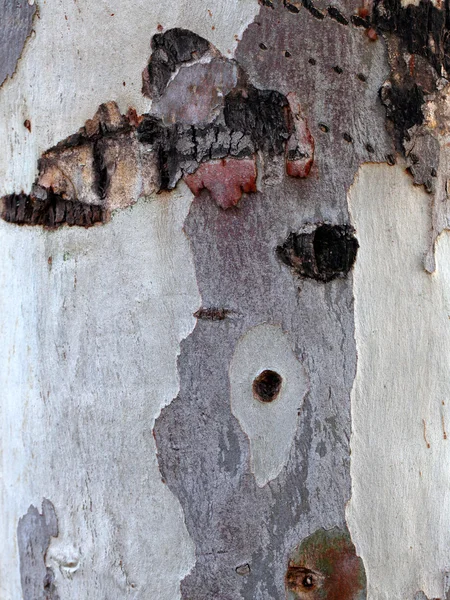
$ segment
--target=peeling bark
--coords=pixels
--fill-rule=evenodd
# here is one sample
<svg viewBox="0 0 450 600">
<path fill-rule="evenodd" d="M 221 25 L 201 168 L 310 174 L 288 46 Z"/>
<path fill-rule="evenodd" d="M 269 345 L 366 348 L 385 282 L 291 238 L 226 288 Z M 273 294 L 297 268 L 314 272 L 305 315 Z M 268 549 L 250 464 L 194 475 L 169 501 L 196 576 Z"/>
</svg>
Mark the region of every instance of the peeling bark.
<svg viewBox="0 0 450 600">
<path fill-rule="evenodd" d="M 447 330 L 447 242 L 436 238 L 448 227 L 448 6 L 427 1 L 374 0 L 358 8 L 348 0 L 235 0 L 208 9 L 174 0 L 180 16 L 169 17 L 170 7 L 110 5 L 112 57 L 89 55 L 87 33 L 80 44 L 68 43 L 73 26 L 86 27 L 91 38 L 102 7 L 62 0 L 67 78 L 59 73 L 50 91 L 57 96 L 62 81 L 81 107 L 74 118 L 54 116 L 55 133 L 42 124 L 42 92 L 31 87 L 38 60 L 30 53 L 21 73 L 0 91 L 0 109 L 25 111 L 11 146 L 27 155 L 23 167 L 10 155 L 3 167 L 0 278 L 8 291 L 0 305 L 5 316 L 0 380 L 5 389 L 3 495 L 9 521 L 2 522 L 2 550 L 15 571 L 12 551 L 16 525 L 22 581 L 5 579 L 1 564 L 0 595 L 25 599 L 107 597 L 212 600 L 443 598 L 446 595 L 447 508 L 429 491 L 446 481 L 445 332 L 436 346 L 434 331 Z M 34 9 L 21 7 L 25 16 L 10 51 L 0 47 L 0 58 L 15 56 Z M 50 27 L 53 18 L 43 5 L 40 35 L 56 36 Z M 71 65 L 75 47 L 85 70 L 86 84 Z M 434 243 L 442 269 L 431 277 L 421 267 L 424 253 L 426 270 L 434 271 Z M 58 509 L 44 499 L 42 514 L 31 505 L 37 497 L 51 497 Z M 425 526 L 418 497 L 435 520 Z M 60 100 L 69 116 L 70 98 Z M 433 324 L 433 337 L 420 319 Z M 17 481 L 17 504 L 10 493 Z M 420 463 L 420 479 L 411 478 Z"/>
</svg>

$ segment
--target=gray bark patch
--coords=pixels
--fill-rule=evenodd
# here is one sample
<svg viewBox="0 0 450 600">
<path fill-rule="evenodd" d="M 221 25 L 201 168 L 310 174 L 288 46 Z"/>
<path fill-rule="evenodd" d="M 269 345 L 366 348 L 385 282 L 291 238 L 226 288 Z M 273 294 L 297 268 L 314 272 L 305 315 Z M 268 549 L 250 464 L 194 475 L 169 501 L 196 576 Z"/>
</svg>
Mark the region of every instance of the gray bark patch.
<svg viewBox="0 0 450 600">
<path fill-rule="evenodd" d="M 36 507 L 31 505 L 27 512 L 18 522 L 17 535 L 20 559 L 20 569 L 23 600 L 60 600 L 54 582 L 53 570 L 45 565 L 46 555 L 52 537 L 58 537 L 58 524 L 55 510 L 53 504 L 45 498 L 42 503 L 42 515 Z"/>
<path fill-rule="evenodd" d="M 304 231 L 306 225 L 348 226 L 347 192 L 362 161 L 382 161 L 395 150 L 385 127 L 385 116 L 378 92 L 389 71 L 384 41 L 370 42 L 363 27 L 342 24 L 325 11 L 325 19 L 316 16 L 312 4 L 292 11 L 282 1 L 266 3 L 239 43 L 236 58 L 254 89 L 275 91 L 285 97 L 294 91 L 315 142 L 314 163 L 307 178 L 288 177 L 283 158 L 263 145 L 260 192 L 242 199 L 238 208 L 222 211 L 199 196 L 192 205 L 185 227 L 193 251 L 199 288 L 204 306 L 228 307 L 228 318 L 217 321 L 199 319 L 194 332 L 183 342 L 179 359 L 180 395 L 160 414 L 155 427 L 159 463 L 164 479 L 182 503 L 188 529 L 196 545 L 197 564 L 182 584 L 182 598 L 237 600 L 281 600 L 286 597 L 285 576 L 290 552 L 317 529 L 345 528 L 345 506 L 351 493 L 349 437 L 351 432 L 350 399 L 356 362 L 351 272 L 328 281 L 300 278 L 280 261 L 276 252 L 292 232 Z M 278 326 L 290 337 L 294 353 L 309 375 L 310 391 L 299 411 L 297 426 L 287 462 L 276 478 L 259 488 L 251 469 L 250 443 L 230 409 L 230 365 L 237 346 L 250 329 L 263 323 Z M 235 118 L 247 122 L 253 118 L 241 99 Z M 343 72 L 332 70 L 338 64 Z M 241 565 L 248 565 L 243 576 Z M 261 367 L 274 370 L 269 363 Z"/>
<path fill-rule="evenodd" d="M 18 2 L 13 2 L 10 0 L 0 0 L 0 87 L 6 78 L 12 76 L 16 68 L 17 62 L 20 57 L 27 38 L 31 32 L 33 19 L 36 9 L 36 5 L 31 5 L 25 0 Z"/>
</svg>

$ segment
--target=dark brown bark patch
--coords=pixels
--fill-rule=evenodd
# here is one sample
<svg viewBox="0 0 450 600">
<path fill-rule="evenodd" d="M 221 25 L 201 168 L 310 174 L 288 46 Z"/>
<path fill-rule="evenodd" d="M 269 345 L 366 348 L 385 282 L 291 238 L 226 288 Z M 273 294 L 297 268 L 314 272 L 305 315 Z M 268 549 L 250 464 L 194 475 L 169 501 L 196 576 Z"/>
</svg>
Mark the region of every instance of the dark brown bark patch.
<svg viewBox="0 0 450 600">
<path fill-rule="evenodd" d="M 2 220 L 19 225 L 39 225 L 48 229 L 55 229 L 63 225 L 89 227 L 106 220 L 106 214 L 102 206 L 74 201 L 66 200 L 51 191 L 41 189 L 40 198 L 33 194 L 29 195 L 23 194 L 14 194 L 7 196 L 3 199 L 3 210 L 1 214 Z"/>
<path fill-rule="evenodd" d="M 211 307 L 202 307 L 193 314 L 195 318 L 204 320 L 209 321 L 221 321 L 227 318 L 231 311 L 227 309 L 223 308 Z"/>
<path fill-rule="evenodd" d="M 278 396 L 282 386 L 282 377 L 275 371 L 268 369 L 263 371 L 254 379 L 252 388 L 254 397 L 261 402 L 265 403 L 269 403 L 275 400 Z"/>
</svg>

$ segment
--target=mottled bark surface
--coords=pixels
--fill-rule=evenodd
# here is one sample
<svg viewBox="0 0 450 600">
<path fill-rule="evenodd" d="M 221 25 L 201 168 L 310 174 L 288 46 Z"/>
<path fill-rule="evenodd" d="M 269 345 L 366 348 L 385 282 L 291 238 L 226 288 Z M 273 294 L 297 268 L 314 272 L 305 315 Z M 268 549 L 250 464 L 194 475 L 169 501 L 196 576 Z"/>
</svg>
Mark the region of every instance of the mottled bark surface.
<svg viewBox="0 0 450 600">
<path fill-rule="evenodd" d="M 217 15 L 197 1 L 180 16 L 140 27 L 132 3 L 124 14 L 119 4 L 107 15 L 119 33 L 110 46 L 121 53 L 133 34 L 137 50 L 121 70 L 116 56 L 103 55 L 104 64 L 83 55 L 86 33 L 77 47 L 92 89 L 80 94 L 82 107 L 64 125 L 55 117 L 53 135 L 41 91 L 27 92 L 39 63 L 40 35 L 52 41 L 58 82 L 42 75 L 55 96 L 61 81 L 74 92 L 80 66 L 58 67 L 59 51 L 72 58 L 73 48 L 51 32 L 50 23 L 67 21 L 67 37 L 100 10 L 81 0 L 76 8 L 60 0 L 54 14 L 43 5 L 41 26 L 20 72 L 0 90 L 1 113 L 9 119 L 20 97 L 32 116 L 8 128 L 7 159 L 1 161 L 3 314 L 4 346 L 1 357 L 3 436 L 2 540 L 1 600 L 116 598 L 208 600 L 350 600 L 423 597 L 446 593 L 447 536 L 439 537 L 439 523 L 447 524 L 444 507 L 426 491 L 446 478 L 445 413 L 433 377 L 446 392 L 447 333 L 441 335 L 442 359 L 422 325 L 415 332 L 415 309 L 438 329 L 448 314 L 447 267 L 433 274 L 435 241 L 448 224 L 447 76 L 448 8 L 423 0 L 415 6 L 380 0 L 357 7 L 351 2 L 269 0 L 218 5 Z M 10 44 L 0 47 L 7 77 L 20 54 L 35 9 L 23 3 L 16 10 L 0 5 Z M 436 365 L 430 374 L 418 370 L 421 343 Z M 434 519 L 430 541 L 418 516 L 429 509 Z M 431 400 L 408 407 L 416 389 Z M 419 470 L 423 483 L 411 483 L 411 473 Z M 443 241 L 437 255 L 448 256 Z M 22 169 L 19 147 L 28 160 Z M 407 435 L 395 427 L 407 422 Z M 406 213 L 415 227 L 408 232 Z M 16 535 L 20 558 L 13 553 Z"/>
</svg>

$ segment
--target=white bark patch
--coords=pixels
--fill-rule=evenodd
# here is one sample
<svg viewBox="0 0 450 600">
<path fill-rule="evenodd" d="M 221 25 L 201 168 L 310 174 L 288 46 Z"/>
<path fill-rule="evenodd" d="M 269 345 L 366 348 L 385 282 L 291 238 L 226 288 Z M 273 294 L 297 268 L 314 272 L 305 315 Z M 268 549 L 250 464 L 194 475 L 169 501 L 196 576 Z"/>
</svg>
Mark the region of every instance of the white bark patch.
<svg viewBox="0 0 450 600">
<path fill-rule="evenodd" d="M 207 39 L 227 57 L 231 58 L 242 34 L 260 10 L 258 0 L 217 0 L 209 5 L 205 1 L 179 0 L 168 0 L 164 2 L 153 0 L 94 2 L 90 0 L 54 0 L 39 2 L 39 18 L 35 20 L 35 34 L 27 43 L 20 59 L 15 77 L 5 82 L 0 91 L 0 138 L 3 142 L 0 158 L 0 196 L 14 192 L 29 191 L 36 174 L 36 161 L 43 152 L 80 128 L 102 103 L 115 99 L 123 113 L 131 106 L 141 113 L 149 110 L 150 101 L 141 94 L 142 74 L 151 53 L 150 42 L 160 24 L 165 30 L 175 27 L 187 28 Z M 23 124 L 29 120 L 30 132 Z"/>
<path fill-rule="evenodd" d="M 259 487 L 276 478 L 287 462 L 297 426 L 298 412 L 301 408 L 308 388 L 307 376 L 303 367 L 294 354 L 288 338 L 280 328 L 272 325 L 262 324 L 251 329 L 241 338 L 234 353 L 230 368 L 231 409 L 249 439 L 251 456 L 251 468 Z M 253 391 L 253 382 L 261 373 L 268 370 L 272 371 L 282 377 L 281 390 L 271 402 L 263 402 L 258 400 Z"/>
<path fill-rule="evenodd" d="M 403 166 L 365 165 L 360 170 L 349 196 L 350 208 L 360 245 L 354 276 L 356 339 L 358 358 L 357 373 L 352 394 L 352 427 L 351 458 L 352 494 L 347 513 L 352 538 L 364 562 L 368 579 L 368 599 L 411 599 L 420 589 L 430 598 L 444 598 L 444 575 L 450 565 L 450 448 L 447 430 L 450 426 L 450 375 L 448 366 L 450 351 L 450 236 L 444 233 L 438 240 L 436 250 L 437 271 L 431 276 L 424 271 L 423 259 L 428 249 L 431 218 L 428 195 L 420 188 L 412 186 Z"/>
<path fill-rule="evenodd" d="M 18 521 L 32 503 L 39 507 L 44 497 L 52 501 L 58 519 L 59 533 L 47 551 L 47 566 L 54 568 L 59 596 L 67 600 L 111 598 L 134 598 L 168 600 L 179 598 L 179 584 L 195 563 L 194 547 L 186 529 L 180 503 L 161 480 L 152 430 L 157 415 L 178 393 L 177 357 L 181 341 L 192 332 L 196 321 L 192 314 L 201 306 L 189 243 L 182 228 L 193 197 L 183 183 L 177 192 L 151 198 L 115 215 L 110 223 L 89 230 L 63 228 L 55 232 L 0 223 L 0 269 L 2 329 L 0 351 L 0 386 L 3 391 L 0 418 L 2 463 L 0 527 L 0 597 L 4 600 L 21 599 L 19 563 L 15 539 Z"/>
</svg>

